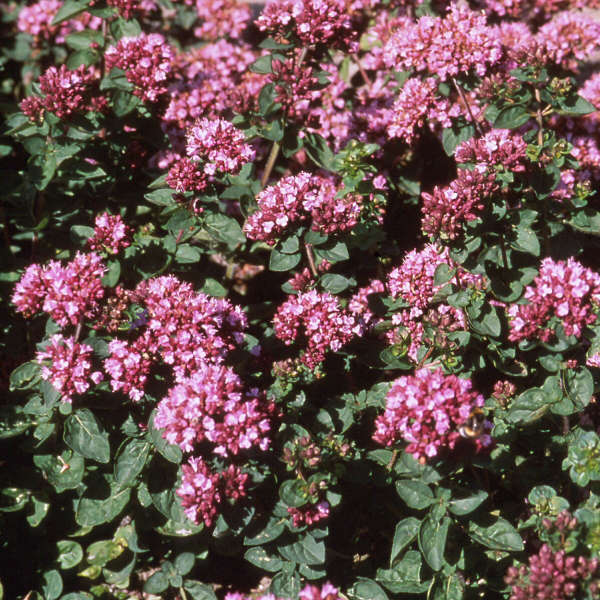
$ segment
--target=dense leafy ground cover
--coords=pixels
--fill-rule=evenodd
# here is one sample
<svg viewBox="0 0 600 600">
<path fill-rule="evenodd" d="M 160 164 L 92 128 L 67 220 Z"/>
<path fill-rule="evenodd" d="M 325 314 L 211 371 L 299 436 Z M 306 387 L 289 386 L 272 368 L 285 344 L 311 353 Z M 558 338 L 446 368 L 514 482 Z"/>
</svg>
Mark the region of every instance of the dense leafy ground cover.
<svg viewBox="0 0 600 600">
<path fill-rule="evenodd" d="M 235 0 L 43 0 L 2 3 L 1 94 L 6 123 L 2 133 L 0 407 L 0 579 L 5 599 L 173 598 L 203 600 L 381 600 L 398 598 L 585 599 L 600 597 L 600 415 L 594 394 L 600 382 L 600 215 L 596 193 L 600 177 L 600 77 L 589 62 L 600 48 L 600 29 L 578 0 L 474 0 L 468 3 L 355 0 L 282 0 L 254 8 Z"/>
</svg>

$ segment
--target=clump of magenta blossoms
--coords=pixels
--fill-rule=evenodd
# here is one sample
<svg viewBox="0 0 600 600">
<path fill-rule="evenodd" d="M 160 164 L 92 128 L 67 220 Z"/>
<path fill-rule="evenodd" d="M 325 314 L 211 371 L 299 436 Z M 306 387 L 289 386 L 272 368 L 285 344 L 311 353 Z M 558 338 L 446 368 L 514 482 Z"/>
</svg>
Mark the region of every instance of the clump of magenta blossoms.
<svg viewBox="0 0 600 600">
<path fill-rule="evenodd" d="M 342 308 L 337 298 L 328 293 L 318 293 L 315 289 L 290 297 L 278 309 L 273 319 L 275 335 L 287 345 L 297 342 L 306 344 L 301 359 L 306 366 L 313 368 L 323 361 L 328 351 L 337 351 L 359 333 L 360 329 L 354 316 L 347 310 Z"/>
<path fill-rule="evenodd" d="M 387 128 L 388 136 L 404 139 L 407 144 L 411 144 L 419 129 L 426 123 L 433 130 L 438 127 L 446 128 L 452 126 L 451 116 L 456 116 L 451 109 L 449 101 L 438 93 L 438 82 L 433 78 L 428 78 L 424 80 L 415 77 L 407 80 L 400 91 L 391 111 L 391 118 Z"/>
<path fill-rule="evenodd" d="M 41 310 L 47 313 L 59 325 L 63 327 L 69 324 L 76 325 L 80 323 L 86 318 L 93 318 L 97 310 L 98 302 L 104 294 L 101 280 L 106 270 L 101 258 L 97 253 L 77 253 L 73 260 L 64 266 L 59 261 L 51 261 L 44 266 L 33 264 L 28 267 L 15 287 L 12 300 L 18 311 L 26 317 L 31 317 Z"/>
<path fill-rule="evenodd" d="M 319 586 L 308 584 L 300 591 L 298 596 L 299 600 L 344 600 L 338 589 L 328 582 L 319 587 Z M 262 595 L 255 598 L 236 592 L 226 594 L 225 600 L 288 600 L 290 599 L 278 598 L 271 594 Z"/>
<path fill-rule="evenodd" d="M 71 403 L 74 395 L 85 393 L 91 385 L 99 383 L 103 377 L 102 373 L 98 371 L 93 371 L 91 362 L 93 350 L 89 345 L 77 343 L 73 337 L 66 338 L 59 334 L 51 336 L 48 344 L 43 351 L 38 352 L 36 356 L 37 362 L 42 366 L 41 375 L 43 379 L 49 381 L 60 394 L 63 402 Z"/>
<path fill-rule="evenodd" d="M 202 521 L 208 528 L 212 525 L 218 514 L 218 507 L 226 499 L 236 500 L 246 495 L 246 487 L 248 475 L 244 473 L 235 465 L 230 465 L 222 471 L 213 473 L 201 457 L 190 457 L 188 463 L 182 465 L 182 479 L 180 487 L 176 490 L 176 494 L 180 497 L 184 512 L 191 521 L 198 524 Z"/>
<path fill-rule="evenodd" d="M 136 339 L 126 342 L 115 339 L 109 343 L 110 356 L 105 360 L 105 368 L 111 377 L 112 390 L 121 390 L 137 402 L 143 396 L 145 381 L 153 363 L 160 361 L 172 367 L 176 382 L 181 381 L 207 364 L 221 364 L 229 352 L 243 342 L 243 332 L 247 327 L 247 318 L 243 311 L 225 299 L 213 298 L 193 290 L 190 284 L 179 280 L 174 276 L 164 276 L 140 282 L 130 298 L 144 308 L 144 317 L 136 328 L 140 333 Z"/>
<path fill-rule="evenodd" d="M 501 192 L 502 186 L 496 176 L 501 171 L 516 173 L 525 172 L 527 165 L 526 151 L 527 145 L 519 134 L 515 134 L 505 130 L 492 130 L 479 139 L 471 139 L 459 145 L 456 150 L 456 160 L 460 163 L 469 163 L 472 168 L 458 168 L 457 178 L 445 187 L 436 186 L 431 194 L 422 192 L 422 228 L 426 234 L 433 237 L 440 236 L 451 240 L 460 237 L 464 223 L 477 219 L 491 200 L 492 196 Z"/>
<path fill-rule="evenodd" d="M 452 375 L 445 375 L 440 367 L 435 372 L 427 368 L 421 368 L 412 375 L 402 376 L 394 381 L 386 397 L 386 405 L 384 413 L 376 418 L 373 439 L 384 446 L 392 446 L 401 441 L 407 442 L 406 451 L 422 462 L 436 456 L 444 449 L 452 450 L 461 436 L 459 432 L 460 427 L 467 422 L 473 410 L 484 405 L 484 397 L 472 389 L 472 381 Z M 488 434 L 477 440 L 483 447 L 492 442 Z"/>
<path fill-rule="evenodd" d="M 251 20 L 251 11 L 248 3 L 237 0 L 194 0 L 186 0 L 186 4 L 194 5 L 201 24 L 194 29 L 194 36 L 206 40 L 216 40 L 223 37 L 228 37 L 234 39 L 240 38 Z"/>
<path fill-rule="evenodd" d="M 288 32 L 292 32 L 304 46 L 322 44 L 355 52 L 358 48 L 356 30 L 353 26 L 351 17 L 347 10 L 347 2 L 343 0 L 270 0 L 257 20 L 257 24 L 260 30 L 270 34 L 282 37 Z"/>
<path fill-rule="evenodd" d="M 133 93 L 145 102 L 156 103 L 167 93 L 169 84 L 174 77 L 175 73 L 174 63 L 175 51 L 166 41 L 162 35 L 154 33 L 152 34 L 141 34 L 136 37 L 129 37 L 121 38 L 115 46 L 109 47 L 105 53 L 106 68 L 111 70 L 114 66 L 125 71 L 126 78 L 134 87 Z"/>
<path fill-rule="evenodd" d="M 57 25 L 52 25 L 52 21 L 64 3 L 62 0 L 41 0 L 28 6 L 24 6 L 19 13 L 17 24 L 18 30 L 32 36 L 34 46 L 40 46 L 42 41 L 49 42 L 63 43 L 69 33 L 86 29 L 98 30 L 101 26 L 102 20 L 86 12 L 73 19 L 68 19 Z"/>
<path fill-rule="evenodd" d="M 255 156 L 255 150 L 246 142 L 244 133 L 228 121 L 220 118 L 213 119 L 201 118 L 188 131 L 186 137 L 186 152 L 188 157 L 195 161 L 201 162 L 205 173 L 210 176 L 221 173 L 237 174 L 245 163 L 251 162 Z"/>
<path fill-rule="evenodd" d="M 124 19 L 129 20 L 135 15 L 143 16 L 157 9 L 157 6 L 154 0 L 106 0 L 107 5 L 115 8 Z M 90 6 L 93 6 L 98 3 L 98 0 L 90 0 Z"/>
<path fill-rule="evenodd" d="M 315 504 L 309 504 L 300 508 L 294 507 L 290 507 L 287 509 L 292 521 L 293 527 L 298 528 L 305 526 L 309 527 L 329 517 L 330 511 L 330 504 L 326 501 L 322 501 Z"/>
<path fill-rule="evenodd" d="M 489 67 L 499 61 L 502 56 L 502 46 L 492 28 L 487 25 L 485 16 L 473 11 L 461 4 L 451 4 L 447 15 L 443 17 L 423 16 L 413 24 L 404 23 L 389 39 L 384 50 L 384 59 L 387 65 L 398 70 L 411 70 L 436 75 L 443 81 L 453 77 L 476 74 L 482 77 L 487 73 Z"/>
<path fill-rule="evenodd" d="M 270 245 L 274 245 L 278 239 L 293 226 L 311 218 L 313 230 L 328 233 L 348 231 L 356 225 L 361 212 L 360 200 L 352 196 L 337 198 L 337 188 L 332 181 L 303 171 L 297 174 L 283 178 L 275 184 L 264 189 L 256 197 L 258 210 L 249 216 L 243 230 L 249 238 L 264 241 Z"/>
<path fill-rule="evenodd" d="M 30 119 L 37 120 L 43 115 L 44 111 L 50 112 L 63 119 L 75 113 L 85 113 L 89 111 L 104 111 L 107 105 L 107 99 L 99 91 L 99 77 L 97 72 L 92 68 L 81 65 L 76 70 L 70 70 L 63 64 L 58 68 L 54 66 L 49 67 L 39 78 L 39 85 L 42 96 L 30 96 L 24 99 L 20 105 L 21 109 Z"/>
<path fill-rule="evenodd" d="M 421 250 L 413 250 L 406 255 L 400 266 L 395 268 L 388 274 L 386 286 L 392 298 L 404 300 L 410 307 L 401 309 L 392 315 L 392 322 L 397 328 L 387 332 L 387 338 L 390 344 L 408 343 L 407 356 L 417 364 L 419 357 L 419 350 L 425 341 L 431 344 L 444 345 L 444 334 L 454 331 L 467 329 L 467 324 L 463 313 L 460 309 L 444 303 L 434 303 L 435 296 L 445 285 L 435 285 L 434 280 L 436 269 L 443 264 L 456 271 L 451 283 L 456 284 L 462 289 L 474 288 L 480 289 L 486 286 L 483 276 L 470 273 L 457 265 L 450 256 L 448 248 L 441 248 L 433 244 L 428 244 Z M 436 330 L 437 339 L 426 340 L 426 327 L 427 323 Z"/>
<path fill-rule="evenodd" d="M 112 254 L 118 254 L 120 250 L 130 246 L 131 228 L 125 224 L 120 215 L 111 215 L 107 212 L 96 216 L 95 220 L 94 235 L 87 240 L 88 247 L 92 250 L 97 251 L 105 251 Z"/>
<path fill-rule="evenodd" d="M 509 567 L 504 579 L 507 585 L 511 586 L 511 593 L 510 600 L 562 600 L 582 598 L 584 594 L 589 594 L 593 598 L 600 598 L 600 574 L 599 569 L 600 563 L 597 558 L 589 559 L 582 556 L 569 556 L 563 549 L 555 552 L 545 543 L 537 553 L 529 557 L 528 564 L 518 567 Z"/>
<path fill-rule="evenodd" d="M 239 376 L 229 367 L 210 365 L 205 365 L 170 389 L 167 396 L 159 403 L 154 423 L 157 428 L 164 429 L 163 436 L 169 443 L 178 445 L 185 452 L 192 452 L 196 445 L 206 440 L 214 445 L 214 453 L 224 456 L 238 454 L 240 450 L 250 449 L 255 446 L 265 451 L 268 447 L 270 442 L 268 435 L 270 429 L 269 414 L 272 410 L 267 405 L 261 392 L 255 388 L 246 391 Z"/>
<path fill-rule="evenodd" d="M 560 321 L 566 334 L 581 338 L 585 327 L 595 322 L 600 301 L 600 275 L 582 265 L 572 257 L 565 261 L 555 261 L 549 257 L 542 261 L 539 273 L 532 285 L 527 287 L 523 297 L 526 303 L 509 305 L 508 311 L 510 328 L 509 339 L 513 341 L 538 339 L 548 343 L 555 335 L 555 325 Z"/>
</svg>

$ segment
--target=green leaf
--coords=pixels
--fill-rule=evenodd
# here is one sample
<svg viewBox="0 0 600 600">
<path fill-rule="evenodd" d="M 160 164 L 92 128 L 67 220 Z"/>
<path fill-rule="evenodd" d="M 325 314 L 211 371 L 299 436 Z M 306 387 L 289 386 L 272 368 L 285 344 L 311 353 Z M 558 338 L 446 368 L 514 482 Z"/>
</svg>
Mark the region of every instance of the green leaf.
<svg viewBox="0 0 600 600">
<path fill-rule="evenodd" d="M 101 463 L 108 463 L 110 456 L 110 448 L 108 436 L 94 415 L 89 409 L 80 409 L 75 411 L 72 415 L 68 417 L 65 423 L 63 437 L 66 444 L 77 453 L 85 457 Z"/>
<path fill-rule="evenodd" d="M 287 519 L 276 517 L 271 517 L 269 521 L 262 531 L 252 537 L 245 536 L 244 541 L 244 546 L 252 546 L 263 545 L 276 539 L 284 532 Z"/>
<path fill-rule="evenodd" d="M 124 117 L 133 111 L 136 107 L 140 106 L 142 102 L 139 98 L 129 91 L 118 89 L 112 93 L 112 107 L 114 112 L 117 117 Z"/>
<path fill-rule="evenodd" d="M 450 512 L 458 516 L 463 516 L 471 513 L 475 510 L 487 499 L 488 495 L 486 491 L 481 490 L 473 495 L 463 499 L 455 499 L 450 502 L 449 507 Z"/>
<path fill-rule="evenodd" d="M 531 228 L 525 227 L 518 227 L 516 230 L 516 239 L 510 244 L 514 249 L 531 254 L 535 256 L 540 256 L 540 242 L 538 236 Z"/>
<path fill-rule="evenodd" d="M 338 294 L 347 289 L 351 285 L 352 281 L 344 276 L 337 274 L 333 274 L 327 273 L 322 276 L 320 281 L 321 285 L 324 290 L 333 294 Z"/>
<path fill-rule="evenodd" d="M 270 270 L 276 272 L 284 272 L 293 269 L 301 260 L 301 253 L 293 254 L 284 254 L 275 249 L 271 251 L 269 266 Z"/>
<path fill-rule="evenodd" d="M 195 563 L 195 557 L 193 553 L 189 552 L 183 552 L 176 557 L 174 564 L 175 568 L 179 574 L 183 576 L 188 574 L 192 569 Z"/>
<path fill-rule="evenodd" d="M 10 391 L 32 389 L 39 382 L 41 375 L 40 365 L 34 361 L 30 361 L 22 364 L 13 371 L 10 376 Z"/>
<path fill-rule="evenodd" d="M 301 582 L 297 575 L 294 572 L 295 565 L 292 563 L 284 563 L 282 570 L 273 577 L 270 587 L 270 592 L 278 598 L 297 598 L 301 588 Z M 285 568 L 289 565 L 291 569 Z"/>
<path fill-rule="evenodd" d="M 33 506 L 33 513 L 27 516 L 27 521 L 31 527 L 35 527 L 39 526 L 46 516 L 50 508 L 50 503 L 39 499 L 32 495 L 30 499 Z"/>
<path fill-rule="evenodd" d="M 183 586 L 193 600 L 218 600 L 213 590 L 210 586 L 194 580 L 185 580 Z"/>
<path fill-rule="evenodd" d="M 468 532 L 471 539 L 493 550 L 510 551 L 522 551 L 524 546 L 522 538 L 514 527 L 507 521 L 507 520 L 500 518 L 492 525 L 487 527 L 480 526 L 474 522 L 470 522 Z"/>
<path fill-rule="evenodd" d="M 291 236 L 280 242 L 278 250 L 284 254 L 294 254 L 299 251 L 300 245 L 298 236 Z"/>
<path fill-rule="evenodd" d="M 589 114 L 596 112 L 596 107 L 580 95 L 574 95 L 573 99 L 569 98 L 568 101 L 560 102 L 560 113 L 571 116 L 579 116 Z"/>
<path fill-rule="evenodd" d="M 210 235 L 218 241 L 225 243 L 232 249 L 246 241 L 246 238 L 239 223 L 235 218 L 219 213 L 211 213 L 206 218 L 205 222 L 206 228 Z"/>
<path fill-rule="evenodd" d="M 44 579 L 44 584 L 42 588 L 45 600 L 56 600 L 62 594 L 63 588 L 63 584 L 61 574 L 56 570 L 51 570 L 44 573 L 43 577 Z"/>
<path fill-rule="evenodd" d="M 148 435 L 153 445 L 160 454 L 167 460 L 176 464 L 180 464 L 182 460 L 183 456 L 181 449 L 176 445 L 168 443 L 163 437 L 161 432 L 164 430 L 155 429 L 154 422 L 154 418 L 156 413 L 155 409 L 151 414 L 148 425 Z"/>
<path fill-rule="evenodd" d="M 448 156 L 452 156 L 457 146 L 463 142 L 475 136 L 475 129 L 472 124 L 468 124 L 461 127 L 454 126 L 451 128 L 444 129 L 442 133 L 442 143 L 444 150 Z"/>
<path fill-rule="evenodd" d="M 193 264 L 198 262 L 202 259 L 202 254 L 198 248 L 190 245 L 191 244 L 180 244 L 177 248 L 175 255 L 175 259 L 177 263 L 184 264 Z"/>
<path fill-rule="evenodd" d="M 444 554 L 448 530 L 451 521 L 448 517 L 444 517 L 441 521 L 435 522 L 429 517 L 422 522 L 419 532 L 419 546 L 426 561 L 434 571 L 439 571 L 445 563 Z"/>
<path fill-rule="evenodd" d="M 163 189 L 158 189 L 144 195 L 144 198 L 154 205 L 161 206 L 170 206 L 176 203 L 173 198 L 175 191 L 169 188 L 161 188 Z"/>
<path fill-rule="evenodd" d="M 433 493 L 427 485 L 419 481 L 411 480 L 400 480 L 396 482 L 396 490 L 398 494 L 404 501 L 408 507 L 420 510 L 428 507 L 435 501 Z"/>
<path fill-rule="evenodd" d="M 82 31 L 77 31 L 66 36 L 65 41 L 67 46 L 75 50 L 85 50 L 89 49 L 91 44 L 97 44 L 101 46 L 103 44 L 104 40 L 101 32 L 95 30 L 87 29 Z"/>
<path fill-rule="evenodd" d="M 314 249 L 315 256 L 322 260 L 326 260 L 333 264 L 347 260 L 349 257 L 348 246 L 342 241 L 336 243 L 330 248 L 324 248 L 322 247 Z"/>
<path fill-rule="evenodd" d="M 144 592 L 150 594 L 160 594 L 166 590 L 169 586 L 168 579 L 163 571 L 158 571 L 153 574 L 150 577 L 145 583 L 143 587 Z"/>
<path fill-rule="evenodd" d="M 56 543 L 59 553 L 58 560 L 63 570 L 72 568 L 79 564 L 83 558 L 83 551 L 81 547 L 77 542 L 69 540 L 62 540 Z"/>
<path fill-rule="evenodd" d="M 123 546 L 112 540 L 101 540 L 91 544 L 87 549 L 86 556 L 87 562 L 91 565 L 103 567 L 109 562 L 121 555 L 124 550 Z"/>
<path fill-rule="evenodd" d="M 502 129 L 512 129 L 520 127 L 529 120 L 530 116 L 524 106 L 510 106 L 501 110 L 497 117 L 495 119 L 493 124 L 495 128 Z"/>
<path fill-rule="evenodd" d="M 74 489 L 79 486 L 83 478 L 84 472 L 84 461 L 83 457 L 67 449 L 62 455 L 47 454 L 45 455 L 35 455 L 33 459 L 35 466 L 42 471 L 44 478 L 55 488 L 57 493 L 70 489 Z"/>
<path fill-rule="evenodd" d="M 348 594 L 351 600 L 388 600 L 388 597 L 384 590 L 373 580 L 363 577 L 358 577 Z"/>
<path fill-rule="evenodd" d="M 511 403 L 507 416 L 507 420 L 512 423 L 516 423 L 528 424 L 540 419 L 547 411 L 550 404 L 544 391 L 540 388 L 530 388 L 524 392 Z"/>
<path fill-rule="evenodd" d="M 390 557 L 390 565 L 392 565 L 395 559 L 405 547 L 409 545 L 417 536 L 420 526 L 420 521 L 414 517 L 408 517 L 397 523 L 395 530 Z"/>
<path fill-rule="evenodd" d="M 76 512 L 75 519 L 79 525 L 92 527 L 109 522 L 116 518 L 124 509 L 129 501 L 131 491 L 130 488 L 121 489 L 115 485 L 111 485 L 110 491 L 108 497 L 100 499 L 83 497 L 76 502 Z"/>
<path fill-rule="evenodd" d="M 436 269 L 434 275 L 434 285 L 439 286 L 449 282 L 454 276 L 456 272 L 456 269 L 451 269 L 448 264 L 442 263 Z"/>
<path fill-rule="evenodd" d="M 396 562 L 392 569 L 378 569 L 376 579 L 391 592 L 395 594 L 403 593 L 406 594 L 419 594 L 427 590 L 429 586 L 428 582 L 422 583 L 420 573 L 422 565 L 422 558 L 420 553 L 413 550 L 408 550 L 402 560 Z"/>
<path fill-rule="evenodd" d="M 323 563 L 325 559 L 325 546 L 324 542 L 317 542 L 311 534 L 306 534 L 304 538 L 295 543 L 278 547 L 280 554 L 286 559 L 301 565 L 319 565 Z"/>
<path fill-rule="evenodd" d="M 260 74 L 268 74 L 272 73 L 272 55 L 262 55 L 254 62 L 249 66 L 250 71 Z"/>
<path fill-rule="evenodd" d="M 467 312 L 470 318 L 470 323 L 471 329 L 480 335 L 494 337 L 499 337 L 501 333 L 501 322 L 496 307 L 490 305 L 486 305 L 481 313 L 474 318 L 471 307 L 467 307 Z"/>
<path fill-rule="evenodd" d="M 134 485 L 136 477 L 143 471 L 150 449 L 150 443 L 142 439 L 132 439 L 122 450 L 117 459 L 114 469 L 114 477 L 116 482 L 122 487 L 130 486 Z"/>
<path fill-rule="evenodd" d="M 119 281 L 121 273 L 121 266 L 119 260 L 112 260 L 107 263 L 108 269 L 102 279 L 102 284 L 106 287 L 115 287 Z"/>
<path fill-rule="evenodd" d="M 66 20 L 71 19 L 78 15 L 87 9 L 89 3 L 85 0 L 66 0 L 54 17 L 51 22 L 51 26 L 56 26 Z"/>
<path fill-rule="evenodd" d="M 334 155 L 324 138 L 320 135 L 316 133 L 310 133 L 306 132 L 304 139 L 304 147 L 306 152 L 316 165 L 324 168 L 330 171 L 333 171 L 334 159 Z"/>
<path fill-rule="evenodd" d="M 280 570 L 284 562 L 280 558 L 269 555 L 263 547 L 253 547 L 248 549 L 244 555 L 245 560 L 260 568 L 270 572 L 276 572 Z"/>
</svg>

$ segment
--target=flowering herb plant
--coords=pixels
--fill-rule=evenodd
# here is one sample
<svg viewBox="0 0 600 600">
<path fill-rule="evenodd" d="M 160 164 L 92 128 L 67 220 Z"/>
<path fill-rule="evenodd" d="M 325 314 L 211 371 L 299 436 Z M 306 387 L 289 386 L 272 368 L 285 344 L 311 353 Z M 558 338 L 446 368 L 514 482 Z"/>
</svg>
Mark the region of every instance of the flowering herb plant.
<svg viewBox="0 0 600 600">
<path fill-rule="evenodd" d="M 600 44 L 596 0 L 420 0 L 270 0 L 261 5 L 232 0 L 10 0 L 1 6 L 1 62 L 3 189 L 1 203 L 0 470 L 0 598 L 60 600 L 147 598 L 211 600 L 561 599 L 600 598 L 600 414 L 595 396 L 600 384 L 600 75 L 592 69 Z"/>
</svg>

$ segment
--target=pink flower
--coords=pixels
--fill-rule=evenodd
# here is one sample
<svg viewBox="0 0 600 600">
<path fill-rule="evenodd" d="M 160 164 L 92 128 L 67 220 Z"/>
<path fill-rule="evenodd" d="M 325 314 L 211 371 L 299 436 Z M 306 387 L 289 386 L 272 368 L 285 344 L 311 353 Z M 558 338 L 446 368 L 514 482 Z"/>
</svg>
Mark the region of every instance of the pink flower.
<svg viewBox="0 0 600 600">
<path fill-rule="evenodd" d="M 226 173 L 237 174 L 245 163 L 251 162 L 255 156 L 254 150 L 246 143 L 244 133 L 235 127 L 228 121 L 218 118 L 214 119 L 204 118 L 197 121 L 188 131 L 186 137 L 186 151 L 189 158 L 203 163 L 204 173 L 210 176 L 220 173 Z"/>
<path fill-rule="evenodd" d="M 44 110 L 54 113 L 58 117 L 63 119 L 75 113 L 84 113 L 90 111 L 104 111 L 107 105 L 107 99 L 100 93 L 98 88 L 99 78 L 95 70 L 82 65 L 74 70 L 69 70 L 64 64 L 57 68 L 53 66 L 49 67 L 39 79 L 40 90 L 44 96 L 31 96 L 22 101 L 21 106 L 22 111 L 32 119 L 37 120 Z"/>
<path fill-rule="evenodd" d="M 187 157 L 182 157 L 171 166 L 166 178 L 166 182 L 168 186 L 180 192 L 188 191 L 201 192 L 207 188 L 208 184 L 208 180 L 205 174 L 199 168 L 200 165 L 195 161 Z"/>
<path fill-rule="evenodd" d="M 445 375 L 440 368 L 433 372 L 426 367 L 416 371 L 414 375 L 404 376 L 394 381 L 387 395 L 385 412 L 375 420 L 376 430 L 372 438 L 382 445 L 391 446 L 402 440 L 408 443 L 406 451 L 421 460 L 436 457 L 443 448 L 453 449 L 460 437 L 459 428 L 468 420 L 473 409 L 483 406 L 484 397 L 472 390 L 471 380 L 458 378 L 454 375 Z"/>
<path fill-rule="evenodd" d="M 77 325 L 85 318 L 93 318 L 98 308 L 98 302 L 104 295 L 101 279 L 106 270 L 99 255 L 92 253 L 77 253 L 74 259 L 64 267 L 58 261 L 50 261 L 46 266 L 30 265 L 16 286 L 12 299 L 18 311 L 29 317 L 41 310 L 49 314 L 56 323 L 63 327 L 69 324 Z"/>
<path fill-rule="evenodd" d="M 125 71 L 127 80 L 134 85 L 133 93 L 145 102 L 155 103 L 168 91 L 168 85 L 174 76 L 174 49 L 165 40 L 161 34 L 153 34 L 141 34 L 136 37 L 121 38 L 116 45 L 109 48 L 105 53 L 106 65 L 107 69 L 119 68 Z"/>
<path fill-rule="evenodd" d="M 213 444 L 215 453 L 225 456 L 229 454 L 236 455 L 241 450 L 249 449 L 255 446 L 265 451 L 268 447 L 270 442 L 268 435 L 270 428 L 269 414 L 273 411 L 257 389 L 245 390 L 240 379 L 230 367 L 206 365 L 196 370 L 189 378 L 183 379 L 169 391 L 167 396 L 159 404 L 154 423 L 157 428 L 164 429 L 163 436 L 169 443 L 178 445 L 186 452 L 191 452 L 197 444 L 205 440 Z"/>
<path fill-rule="evenodd" d="M 571 257 L 566 261 L 555 261 L 548 257 L 541 262 L 539 274 L 535 279 L 533 285 L 527 287 L 523 297 L 527 302 L 523 304 L 511 304 L 507 311 L 510 318 L 510 329 L 509 340 L 514 341 L 538 339 L 546 342 L 554 338 L 553 317 L 562 323 L 566 335 L 573 335 L 580 339 L 585 327 L 595 322 L 597 318 L 596 310 L 600 302 L 600 275 L 584 267 Z"/>
<path fill-rule="evenodd" d="M 295 296 L 290 296 L 286 302 L 279 307 L 273 321 L 276 336 L 288 345 L 299 340 L 299 335 L 306 345 L 301 359 L 309 368 L 313 368 L 323 361 L 328 351 L 337 351 L 354 337 L 361 330 L 355 318 L 350 312 L 341 308 L 337 298 L 328 293 L 319 294 L 315 289 Z"/>
<path fill-rule="evenodd" d="M 140 401 L 144 395 L 144 388 L 152 363 L 151 357 L 144 349 L 143 337 L 139 339 L 131 345 L 121 340 L 113 339 L 109 344 L 108 349 L 111 355 L 104 362 L 104 368 L 110 377 L 110 384 L 113 391 L 121 391 L 126 394 L 134 401 Z"/>
<path fill-rule="evenodd" d="M 187 464 L 182 465 L 182 482 L 176 493 L 180 497 L 186 516 L 197 525 L 202 521 L 208 528 L 212 525 L 218 514 L 218 508 L 222 501 L 229 498 L 235 500 L 246 495 L 246 483 L 248 479 L 248 475 L 242 472 L 237 466 L 231 465 L 225 470 L 220 473 L 213 473 L 201 457 L 190 457 Z"/>
<path fill-rule="evenodd" d="M 310 526 L 320 521 L 329 517 L 330 510 L 329 503 L 325 501 L 322 501 L 316 504 L 309 504 L 300 508 L 290 507 L 287 510 L 292 519 L 293 527 L 298 528 L 305 526 Z"/>
<path fill-rule="evenodd" d="M 399 70 L 414 70 L 438 76 L 442 81 L 460 75 L 476 74 L 481 77 L 485 75 L 489 67 L 499 61 L 502 55 L 502 47 L 492 28 L 488 27 L 484 16 L 473 11 L 461 4 L 451 4 L 446 17 L 423 16 L 414 24 L 401 26 L 384 47 L 384 57 L 386 64 Z"/>
<path fill-rule="evenodd" d="M 120 215 L 112 215 L 105 213 L 96 216 L 95 221 L 94 235 L 86 241 L 91 250 L 102 251 L 107 251 L 112 254 L 117 254 L 120 250 L 125 248 L 130 245 L 131 230 L 123 221 Z"/>
<path fill-rule="evenodd" d="M 38 363 L 42 365 L 42 378 L 50 382 L 57 391 L 61 393 L 63 402 L 72 403 L 73 395 L 85 393 L 90 387 L 92 383 L 97 385 L 103 378 L 102 372 L 92 370 L 91 360 L 93 350 L 89 345 L 76 343 L 73 337 L 65 338 L 59 334 L 50 337 L 50 342 L 43 351 L 38 352 L 36 358 Z M 48 366 L 44 363 L 48 361 Z"/>
</svg>

